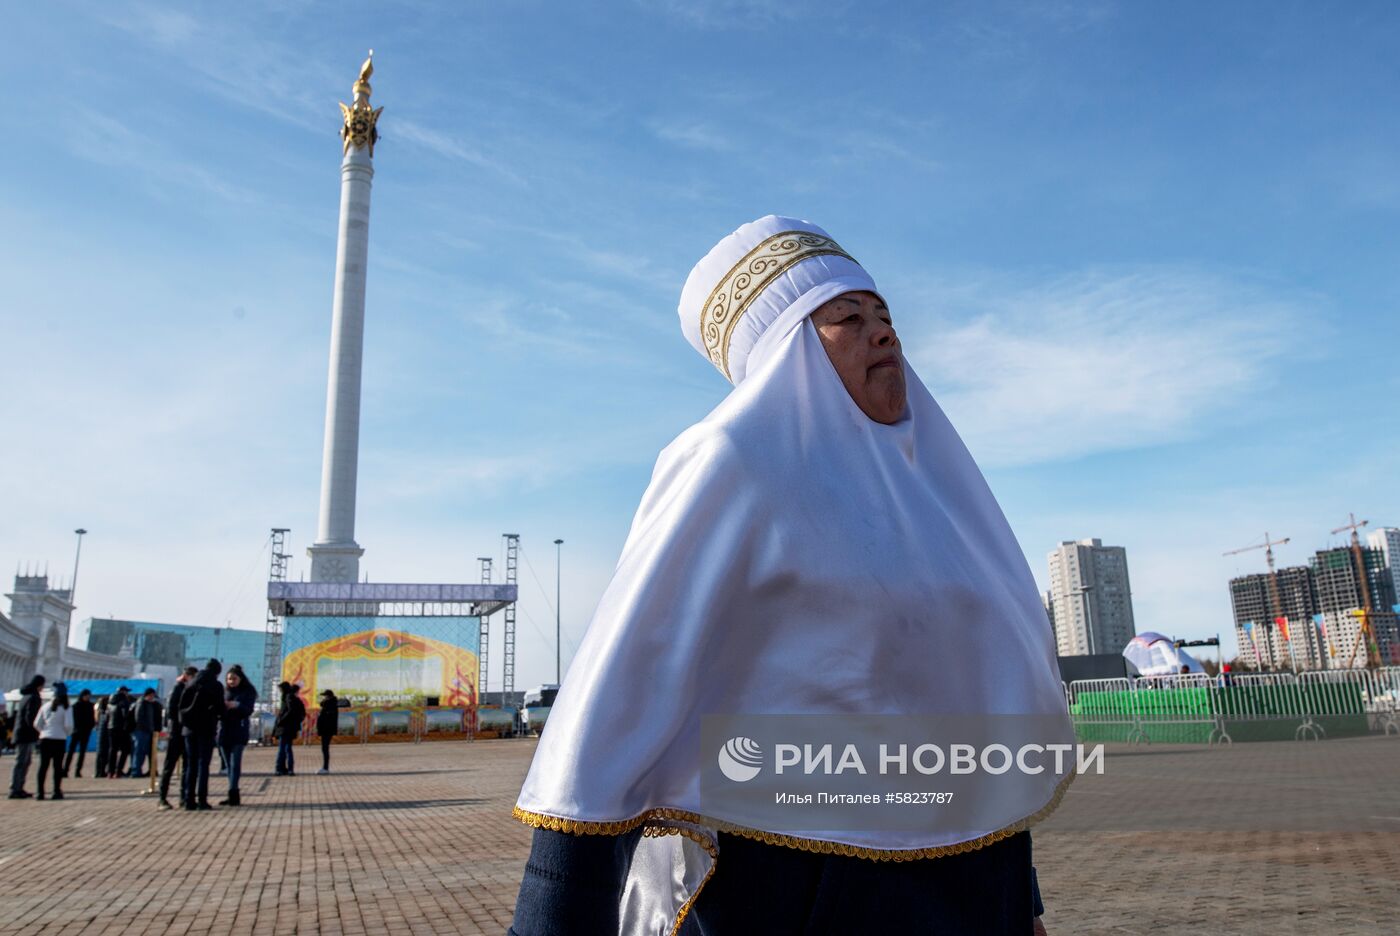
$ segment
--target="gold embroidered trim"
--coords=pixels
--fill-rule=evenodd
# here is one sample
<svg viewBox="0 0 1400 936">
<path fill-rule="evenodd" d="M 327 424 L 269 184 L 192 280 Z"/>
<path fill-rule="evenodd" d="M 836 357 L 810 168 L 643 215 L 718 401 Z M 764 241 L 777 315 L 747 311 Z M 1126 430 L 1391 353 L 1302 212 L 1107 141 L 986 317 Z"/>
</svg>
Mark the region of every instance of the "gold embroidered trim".
<svg viewBox="0 0 1400 936">
<path fill-rule="evenodd" d="M 526 811 L 517 806 L 512 811 L 513 817 L 529 826 L 577 834 L 621 834 L 645 824 L 671 821 L 702 825 L 763 842 L 815 853 L 839 855 L 885 861 L 903 861 L 942 857 L 974 851 L 1025 830 L 1049 816 L 1058 806 L 1076 774 L 1070 773 L 1060 780 L 1049 802 L 1035 813 L 1004 828 L 963 843 L 917 849 L 879 849 L 821 840 L 802 838 L 743 827 L 688 811 L 665 807 L 650 810 L 632 819 L 608 822 L 580 821 Z M 650 828 L 674 829 L 675 826 L 648 826 L 643 834 L 650 834 Z"/>
<path fill-rule="evenodd" d="M 679 825 L 648 825 L 643 830 L 643 837 L 660 837 L 666 835 L 679 835 L 700 845 L 710 857 L 711 864 L 705 875 L 685 902 L 679 909 L 671 931 L 671 936 L 678 936 L 682 925 L 707 883 L 713 875 L 718 863 L 718 847 L 713 838 L 692 827 Z"/>
<path fill-rule="evenodd" d="M 1059 781 L 1049 801 L 1040 810 L 1002 829 L 963 843 L 908 850 L 871 848 L 821 840 L 806 839 L 742 827 L 687 811 L 665 807 L 653 809 L 628 820 L 600 822 L 573 820 L 524 810 L 517 806 L 513 807 L 512 816 L 528 826 L 576 834 L 618 835 L 644 825 L 642 835 L 649 837 L 678 834 L 697 842 L 711 855 L 711 867 L 694 892 L 680 908 L 672 930 L 675 935 L 717 867 L 718 851 L 715 844 L 700 831 L 686 826 L 668 824 L 677 822 L 708 826 L 762 842 L 814 853 L 839 855 L 879 861 L 908 861 L 943 857 L 975 851 L 1026 830 L 1049 816 L 1060 804 L 1076 774 L 1071 772 Z"/>
<path fill-rule="evenodd" d="M 709 359 L 732 382 L 728 363 L 729 345 L 733 330 L 753 300 L 775 279 L 796 264 L 815 256 L 834 255 L 856 262 L 832 238 L 806 231 L 786 231 L 769 237 L 756 246 L 731 269 L 713 290 L 701 310 L 700 333 Z"/>
</svg>

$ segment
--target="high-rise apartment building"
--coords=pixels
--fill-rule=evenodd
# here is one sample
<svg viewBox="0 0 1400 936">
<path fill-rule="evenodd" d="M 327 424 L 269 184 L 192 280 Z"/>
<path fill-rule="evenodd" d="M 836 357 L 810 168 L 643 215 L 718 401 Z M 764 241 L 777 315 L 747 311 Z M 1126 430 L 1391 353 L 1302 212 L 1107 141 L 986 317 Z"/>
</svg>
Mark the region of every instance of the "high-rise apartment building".
<svg viewBox="0 0 1400 936">
<path fill-rule="evenodd" d="M 1386 554 L 1383 549 L 1361 548 L 1359 564 L 1355 552 L 1350 546 L 1318 551 L 1310 562 L 1322 625 L 1328 647 L 1328 668 L 1365 667 L 1368 658 L 1367 643 L 1371 643 L 1383 664 L 1400 663 L 1400 629 L 1393 606 L 1396 602 L 1395 590 Z M 1368 639 L 1361 639 L 1363 619 L 1359 612 L 1363 610 L 1371 633 Z M 1359 566 L 1364 568 L 1365 584 L 1363 589 Z"/>
<path fill-rule="evenodd" d="M 1392 527 L 1383 527 L 1368 534 L 1367 540 L 1370 548 L 1381 551 L 1390 580 L 1391 590 L 1397 594 L 1396 600 L 1400 602 L 1400 528 Z"/>
<path fill-rule="evenodd" d="M 1273 576 L 1266 573 L 1242 576 L 1229 581 L 1235 630 L 1240 656 L 1248 664 L 1270 670 L 1321 668 L 1324 650 L 1313 617 L 1318 611 L 1311 567 L 1297 566 L 1277 570 Z"/>
<path fill-rule="evenodd" d="M 1104 546 L 1099 538 L 1063 542 L 1048 555 L 1050 585 L 1047 606 L 1055 633 L 1058 655 L 1065 656 L 1121 652 L 1136 633 L 1125 548 L 1115 546 Z"/>
</svg>

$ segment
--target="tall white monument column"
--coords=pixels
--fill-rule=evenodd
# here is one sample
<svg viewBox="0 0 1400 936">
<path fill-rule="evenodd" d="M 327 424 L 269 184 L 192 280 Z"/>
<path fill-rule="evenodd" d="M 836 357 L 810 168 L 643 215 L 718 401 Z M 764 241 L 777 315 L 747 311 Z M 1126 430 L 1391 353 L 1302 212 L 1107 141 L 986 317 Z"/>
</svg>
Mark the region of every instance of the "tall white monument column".
<svg viewBox="0 0 1400 936">
<path fill-rule="evenodd" d="M 353 87 L 353 104 L 340 104 L 344 120 L 341 135 L 344 143 L 341 170 L 341 196 L 335 277 L 321 492 L 317 539 L 309 549 L 312 582 L 357 582 L 362 549 L 354 539 L 369 216 L 373 172 L 372 157 L 377 135 L 376 124 L 382 108 L 371 109 L 369 100 L 372 90 L 368 80 L 373 72 L 371 51 Z"/>
</svg>

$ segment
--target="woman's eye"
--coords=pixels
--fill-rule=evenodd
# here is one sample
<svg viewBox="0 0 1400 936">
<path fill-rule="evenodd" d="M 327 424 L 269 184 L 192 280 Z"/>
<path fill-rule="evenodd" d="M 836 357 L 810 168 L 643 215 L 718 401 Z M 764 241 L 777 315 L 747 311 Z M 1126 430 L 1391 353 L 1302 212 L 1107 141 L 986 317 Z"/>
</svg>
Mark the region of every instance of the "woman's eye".
<svg viewBox="0 0 1400 936">
<path fill-rule="evenodd" d="M 860 321 L 860 317 L 859 313 L 853 313 L 847 317 L 842 321 L 845 323 L 855 323 Z"/>
</svg>

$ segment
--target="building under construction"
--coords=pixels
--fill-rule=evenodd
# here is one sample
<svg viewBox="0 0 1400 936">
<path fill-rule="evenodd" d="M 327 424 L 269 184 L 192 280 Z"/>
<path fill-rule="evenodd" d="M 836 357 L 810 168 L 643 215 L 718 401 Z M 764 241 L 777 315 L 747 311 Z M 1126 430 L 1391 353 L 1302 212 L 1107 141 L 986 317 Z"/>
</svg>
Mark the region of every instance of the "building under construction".
<svg viewBox="0 0 1400 936">
<path fill-rule="evenodd" d="M 1400 641 L 1395 610 L 1395 591 L 1383 550 L 1358 547 L 1342 547 L 1317 552 L 1310 563 L 1318 603 L 1317 612 L 1328 643 L 1329 668 L 1348 668 L 1373 663 L 1386 664 L 1399 663 Z"/>
<path fill-rule="evenodd" d="M 1317 607 L 1312 571 L 1307 565 L 1277 569 L 1274 574 L 1264 573 L 1247 575 L 1230 580 L 1230 587 L 1235 629 L 1241 656 L 1246 662 L 1264 669 L 1293 669 L 1309 669 L 1322 668 L 1323 651 L 1312 621 Z"/>
<path fill-rule="evenodd" d="M 1274 573 L 1250 574 L 1229 581 L 1236 635 L 1242 661 L 1266 670 L 1355 668 L 1370 664 L 1400 662 L 1400 635 L 1397 630 L 1395 589 L 1381 549 L 1340 547 L 1317 551 L 1307 565 L 1277 569 Z M 1358 567 L 1365 567 L 1364 587 Z"/>
</svg>

